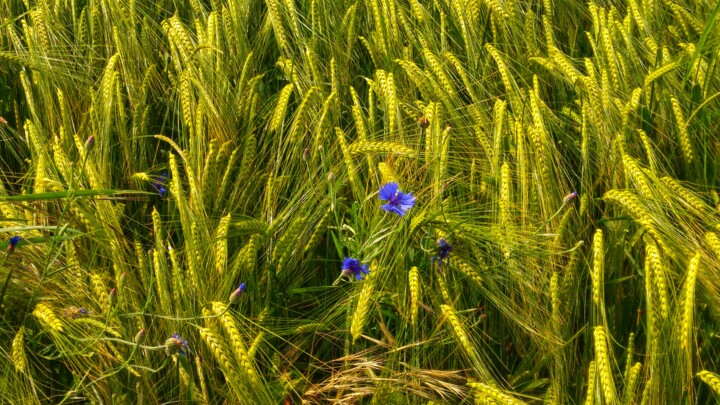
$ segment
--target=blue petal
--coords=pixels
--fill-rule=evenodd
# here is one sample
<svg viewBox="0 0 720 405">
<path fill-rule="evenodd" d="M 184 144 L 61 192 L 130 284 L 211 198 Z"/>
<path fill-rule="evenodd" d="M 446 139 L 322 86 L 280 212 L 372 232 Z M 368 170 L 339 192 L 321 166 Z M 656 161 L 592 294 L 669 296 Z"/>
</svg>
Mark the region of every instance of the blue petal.
<svg viewBox="0 0 720 405">
<path fill-rule="evenodd" d="M 392 212 L 397 214 L 400 216 L 402 216 L 406 213 L 397 206 L 393 204 L 387 203 L 389 204 L 382 205 L 381 208 L 388 212 Z"/>
<path fill-rule="evenodd" d="M 411 194 L 413 193 L 401 193 L 399 197 L 400 197 L 400 201 L 401 205 L 408 205 L 411 207 L 415 204 L 416 198 Z"/>
<path fill-rule="evenodd" d="M 409 209 L 413 207 L 416 201 L 415 197 L 408 193 L 409 194 L 404 194 L 401 198 L 400 203 L 400 207 L 403 211 L 407 211 Z"/>
<path fill-rule="evenodd" d="M 399 207 L 395 206 L 393 206 L 391 210 L 391 211 L 396 213 L 397 214 L 402 217 L 403 216 L 405 215 L 405 211 Z"/>
<path fill-rule="evenodd" d="M 361 268 L 362 273 L 365 274 L 369 274 L 370 272 L 368 268 L 368 265 L 363 265 Z"/>
<path fill-rule="evenodd" d="M 397 193 L 399 188 L 398 183 L 392 182 L 393 183 L 388 183 L 382 186 L 379 191 L 379 198 L 382 200 L 390 200 Z"/>
</svg>

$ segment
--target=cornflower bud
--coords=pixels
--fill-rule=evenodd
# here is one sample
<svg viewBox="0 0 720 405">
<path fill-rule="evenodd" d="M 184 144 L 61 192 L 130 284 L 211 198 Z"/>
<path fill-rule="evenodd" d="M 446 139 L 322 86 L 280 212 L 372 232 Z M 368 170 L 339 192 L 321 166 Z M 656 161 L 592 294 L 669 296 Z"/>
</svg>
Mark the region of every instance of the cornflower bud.
<svg viewBox="0 0 720 405">
<path fill-rule="evenodd" d="M 238 288 L 233 291 L 229 297 L 228 302 L 229 300 L 230 306 L 231 305 L 239 301 L 240 297 L 245 290 L 246 289 L 246 285 L 245 283 L 241 283 Z"/>
<path fill-rule="evenodd" d="M 12 237 L 11 237 L 9 241 L 9 244 L 7 250 L 8 254 L 12 254 L 14 252 L 17 245 L 20 241 L 22 239 L 18 236 L 16 235 Z"/>
<path fill-rule="evenodd" d="M 421 129 L 425 129 L 429 127 L 430 123 L 430 122 L 427 117 L 426 118 L 423 114 L 418 120 L 418 124 Z"/>
<path fill-rule="evenodd" d="M 85 142 L 84 147 L 86 151 L 86 153 L 89 153 L 94 147 L 95 143 L 95 139 L 94 135 L 90 135 Z"/>
<path fill-rule="evenodd" d="M 127 273 L 125 272 L 123 272 L 120 277 L 118 281 L 118 289 L 121 293 L 124 289 L 126 284 L 127 278 Z"/>
<path fill-rule="evenodd" d="M 134 340 L 134 342 L 137 344 L 142 344 L 144 340 L 146 335 L 146 331 L 145 328 L 143 328 L 135 335 Z"/>
<path fill-rule="evenodd" d="M 563 202 L 564 205 L 566 205 L 572 202 L 578 197 L 578 193 L 574 191 L 573 192 L 564 197 Z"/>
<path fill-rule="evenodd" d="M 184 356 L 186 354 L 186 350 L 189 350 L 188 343 L 187 341 L 181 338 L 179 334 L 173 333 L 170 338 L 167 339 L 164 344 L 167 355 L 173 355 L 177 353 Z"/>
</svg>

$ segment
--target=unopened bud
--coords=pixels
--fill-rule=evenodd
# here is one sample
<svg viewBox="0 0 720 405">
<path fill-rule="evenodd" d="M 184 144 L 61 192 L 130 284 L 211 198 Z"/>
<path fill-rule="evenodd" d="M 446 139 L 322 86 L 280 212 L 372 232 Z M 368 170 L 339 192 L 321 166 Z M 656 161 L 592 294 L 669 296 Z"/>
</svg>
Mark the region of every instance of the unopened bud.
<svg viewBox="0 0 720 405">
<path fill-rule="evenodd" d="M 89 153 L 93 148 L 95 144 L 95 139 L 94 135 L 90 135 L 87 139 L 84 145 L 84 147 L 86 151 L 86 153 Z"/>
<path fill-rule="evenodd" d="M 418 120 L 418 124 L 421 129 L 425 129 L 429 127 L 430 123 L 430 122 L 427 117 L 426 118 L 423 114 Z"/>
<path fill-rule="evenodd" d="M 7 250 L 8 254 L 12 254 L 15 250 L 16 246 L 17 246 L 21 239 L 20 237 L 16 235 L 10 238 Z"/>
<path fill-rule="evenodd" d="M 578 193 L 574 191 L 563 198 L 563 204 L 567 205 L 568 204 L 572 202 L 578 197 Z"/>
<path fill-rule="evenodd" d="M 165 350 L 168 355 L 173 355 L 177 353 L 182 354 L 180 355 L 185 355 L 188 348 L 188 342 L 180 337 L 180 335 L 174 332 L 171 337 L 166 340 L 164 346 L 165 346 Z"/>
<path fill-rule="evenodd" d="M 116 288 L 112 288 L 109 293 L 108 300 L 109 298 L 109 303 L 111 307 L 116 303 L 117 299 L 117 290 Z"/>
<path fill-rule="evenodd" d="M 118 281 L 118 289 L 121 293 L 123 291 L 126 285 L 127 277 L 127 273 L 125 272 L 123 272 L 120 277 Z"/>
<path fill-rule="evenodd" d="M 245 283 L 241 283 L 238 288 L 233 291 L 229 297 L 228 302 L 229 300 L 230 306 L 231 305 L 239 301 L 240 297 L 245 290 L 246 289 L 246 285 Z"/>
<path fill-rule="evenodd" d="M 134 342 L 137 344 L 141 344 L 144 340 L 146 335 L 146 330 L 143 328 L 136 334 L 134 338 Z"/>
</svg>

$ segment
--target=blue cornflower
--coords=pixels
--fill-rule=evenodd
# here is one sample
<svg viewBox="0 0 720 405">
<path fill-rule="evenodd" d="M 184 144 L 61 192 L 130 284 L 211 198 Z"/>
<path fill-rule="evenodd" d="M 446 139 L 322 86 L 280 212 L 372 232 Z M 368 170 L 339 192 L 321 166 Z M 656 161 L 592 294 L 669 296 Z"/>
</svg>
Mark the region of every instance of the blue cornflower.
<svg viewBox="0 0 720 405">
<path fill-rule="evenodd" d="M 245 290 L 246 289 L 246 285 L 244 282 L 240 284 L 238 288 L 233 291 L 230 296 L 229 299 L 230 304 L 233 304 L 240 300 L 239 299 L 241 295 Z"/>
<path fill-rule="evenodd" d="M 173 333 L 170 338 L 167 339 L 165 343 L 165 349 L 168 355 L 173 355 L 177 353 L 181 355 L 185 356 L 187 351 L 189 351 L 189 348 L 187 340 L 182 339 L 178 333 Z"/>
<path fill-rule="evenodd" d="M 158 180 L 154 180 L 152 183 L 153 188 L 157 191 L 161 198 L 165 198 L 165 197 L 167 193 L 167 189 L 165 186 L 165 184 L 167 180 L 167 172 L 163 172 L 159 179 Z"/>
<path fill-rule="evenodd" d="M 369 274 L 368 265 L 362 265 L 358 259 L 353 258 L 345 257 L 342 268 L 342 275 L 347 277 L 354 276 L 358 280 L 363 280 L 365 275 Z"/>
<path fill-rule="evenodd" d="M 430 259 L 433 261 L 437 259 L 438 261 L 438 265 L 441 266 L 442 264 L 442 260 L 448 258 L 451 251 L 452 251 L 452 247 L 443 237 L 437 241 L 438 253 L 437 255 Z"/>
<path fill-rule="evenodd" d="M 8 253 L 12 253 L 14 252 L 17 245 L 20 241 L 21 239 L 22 238 L 16 235 L 10 238 L 8 248 L 7 247 Z"/>
<path fill-rule="evenodd" d="M 393 212 L 403 217 L 407 210 L 411 208 L 415 203 L 416 199 L 411 193 L 403 193 L 399 188 L 398 183 L 392 182 L 391 183 L 387 183 L 380 188 L 379 195 L 380 200 L 384 201 L 388 201 L 388 203 L 381 206 L 381 208 L 389 212 Z"/>
</svg>

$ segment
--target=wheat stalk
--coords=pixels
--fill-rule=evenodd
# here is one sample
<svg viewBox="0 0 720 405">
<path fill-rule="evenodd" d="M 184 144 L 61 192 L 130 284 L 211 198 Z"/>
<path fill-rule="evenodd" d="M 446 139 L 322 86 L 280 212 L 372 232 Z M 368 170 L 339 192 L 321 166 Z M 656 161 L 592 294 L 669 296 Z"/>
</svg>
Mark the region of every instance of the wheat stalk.
<svg viewBox="0 0 720 405">
<path fill-rule="evenodd" d="M 252 385 L 256 385 L 260 383 L 259 377 L 252 362 L 251 356 L 249 355 L 242 337 L 236 325 L 234 320 L 228 312 L 225 304 L 213 301 L 212 305 L 214 313 L 219 315 L 220 322 L 225 332 L 230 339 L 232 349 L 236 359 L 238 360 L 244 371 L 246 377 Z"/>
<path fill-rule="evenodd" d="M 635 392 L 637 388 L 637 385 L 641 370 L 642 370 L 642 364 L 638 362 L 629 368 L 625 382 L 625 389 L 623 403 L 626 404 L 630 404 L 634 403 Z"/>
<path fill-rule="evenodd" d="M 60 318 L 58 317 L 50 306 L 42 302 L 36 303 L 36 305 L 32 313 L 36 318 L 40 320 L 43 324 L 51 328 L 53 332 L 58 332 L 62 333 L 64 330 L 64 324 Z"/>
<path fill-rule="evenodd" d="M 415 326 L 417 319 L 419 306 L 420 288 L 420 278 L 418 268 L 414 265 L 410 270 L 408 276 L 409 283 L 410 303 L 410 315 L 411 325 Z"/>
<path fill-rule="evenodd" d="M 216 242 L 215 247 L 215 264 L 218 275 L 222 275 L 227 264 L 228 248 L 228 231 L 230 226 L 231 214 L 228 214 L 219 221 L 215 234 L 215 238 Z"/>
<path fill-rule="evenodd" d="M 21 326 L 14 338 L 12 342 L 11 351 L 11 356 L 16 372 L 21 373 L 26 373 L 28 370 L 27 358 L 25 352 L 25 328 Z"/>
<path fill-rule="evenodd" d="M 594 338 L 595 359 L 599 375 L 600 384 L 603 391 L 604 398 L 607 403 L 614 403 L 616 398 L 616 392 L 612 374 L 605 330 L 604 326 L 595 326 L 593 330 Z"/>
<path fill-rule="evenodd" d="M 720 376 L 707 370 L 703 370 L 699 372 L 698 371 L 697 376 L 701 378 L 702 381 L 709 385 L 716 394 L 720 395 Z"/>
<path fill-rule="evenodd" d="M 480 403 L 495 403 L 511 405 L 520 405 L 526 403 L 513 397 L 493 386 L 479 382 L 468 382 L 467 384 L 474 392 L 476 401 Z"/>
<path fill-rule="evenodd" d="M 360 337 L 367 323 L 372 304 L 372 300 L 376 282 L 379 276 L 379 267 L 373 262 L 370 267 L 370 273 L 362 283 L 362 288 L 359 295 L 351 318 L 350 331 L 353 343 Z"/>
<path fill-rule="evenodd" d="M 589 362 L 588 371 L 588 379 L 587 377 L 588 384 L 588 388 L 587 390 L 584 405 L 594 405 L 595 403 L 596 388 L 597 384 L 596 377 L 596 364 L 594 360 Z"/>
<path fill-rule="evenodd" d="M 698 251 L 690 261 L 683 289 L 682 301 L 679 315 L 680 319 L 680 350 L 685 353 L 688 359 L 692 359 L 691 344 L 693 336 L 693 316 L 695 308 L 695 296 L 696 280 L 700 264 L 701 255 Z"/>
<path fill-rule="evenodd" d="M 675 116 L 678 132 L 679 141 L 683 155 L 687 164 L 692 164 L 695 159 L 695 154 L 692 142 L 680 104 L 676 97 L 671 97 L 672 110 Z"/>
<path fill-rule="evenodd" d="M 601 229 L 597 229 L 593 238 L 593 263 L 591 277 L 592 275 L 592 298 L 595 305 L 598 308 L 602 311 L 604 300 L 603 292 L 604 278 L 604 252 L 603 233 Z"/>
</svg>

